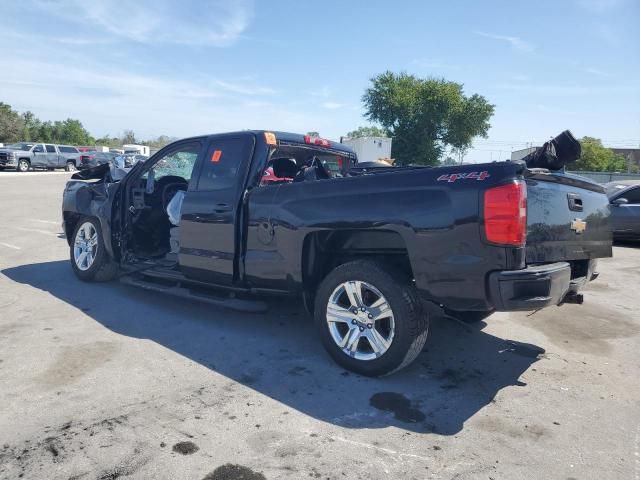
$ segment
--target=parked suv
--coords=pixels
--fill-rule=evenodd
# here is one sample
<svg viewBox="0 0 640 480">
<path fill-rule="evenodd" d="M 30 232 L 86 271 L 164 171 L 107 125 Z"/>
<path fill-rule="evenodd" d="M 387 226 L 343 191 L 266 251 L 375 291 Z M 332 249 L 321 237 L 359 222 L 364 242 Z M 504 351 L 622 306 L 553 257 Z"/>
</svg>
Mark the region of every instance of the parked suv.
<svg viewBox="0 0 640 480">
<path fill-rule="evenodd" d="M 80 153 L 76 147 L 65 145 L 45 144 L 41 143 L 19 142 L 0 149 L 0 169 L 13 168 L 21 172 L 25 172 L 32 168 L 44 168 L 52 170 L 56 168 L 64 168 L 68 171 L 75 171 L 80 162 Z"/>
</svg>

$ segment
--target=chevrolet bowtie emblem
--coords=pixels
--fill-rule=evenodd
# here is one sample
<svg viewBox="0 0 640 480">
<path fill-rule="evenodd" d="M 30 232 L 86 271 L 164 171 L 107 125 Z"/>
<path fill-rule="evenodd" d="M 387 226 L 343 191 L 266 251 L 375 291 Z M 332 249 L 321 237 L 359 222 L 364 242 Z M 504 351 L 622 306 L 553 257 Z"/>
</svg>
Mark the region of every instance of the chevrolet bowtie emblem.
<svg viewBox="0 0 640 480">
<path fill-rule="evenodd" d="M 588 223 L 580 219 L 576 218 L 571 223 L 571 224 L 570 228 L 576 232 L 578 234 L 579 234 L 585 231 Z"/>
</svg>

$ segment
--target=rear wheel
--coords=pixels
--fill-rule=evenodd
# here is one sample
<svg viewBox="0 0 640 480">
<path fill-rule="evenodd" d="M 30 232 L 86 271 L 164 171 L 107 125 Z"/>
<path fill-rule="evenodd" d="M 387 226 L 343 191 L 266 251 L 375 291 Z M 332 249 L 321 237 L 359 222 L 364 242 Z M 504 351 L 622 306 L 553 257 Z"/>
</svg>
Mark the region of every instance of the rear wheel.
<svg viewBox="0 0 640 480">
<path fill-rule="evenodd" d="M 68 172 L 73 172 L 77 170 L 75 163 L 76 162 L 70 161 L 69 160 L 66 164 L 65 170 Z"/>
<path fill-rule="evenodd" d="M 365 376 L 380 376 L 392 373 L 408 365 L 419 355 L 426 341 L 428 330 L 428 316 L 422 308 L 415 289 L 408 280 L 386 269 L 374 261 L 358 260 L 338 266 L 323 280 L 317 293 L 315 307 L 315 322 L 325 348 L 334 360 L 345 368 Z"/>
<path fill-rule="evenodd" d="M 96 219 L 89 217 L 83 217 L 78 222 L 74 230 L 72 241 L 70 247 L 70 258 L 73 270 L 77 277 L 84 281 L 107 281 L 113 279 L 117 273 L 117 266 L 109 257 L 106 251 L 99 224 Z"/>
<path fill-rule="evenodd" d="M 18 162 L 17 167 L 17 171 L 22 172 L 27 172 L 30 168 L 30 164 L 29 160 L 25 159 L 20 159 Z"/>
</svg>

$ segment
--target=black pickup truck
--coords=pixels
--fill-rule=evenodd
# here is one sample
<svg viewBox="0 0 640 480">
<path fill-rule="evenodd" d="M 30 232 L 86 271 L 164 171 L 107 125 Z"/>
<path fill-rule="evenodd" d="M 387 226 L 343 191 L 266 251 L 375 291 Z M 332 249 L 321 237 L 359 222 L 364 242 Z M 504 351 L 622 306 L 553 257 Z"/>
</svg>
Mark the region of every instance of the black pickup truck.
<svg viewBox="0 0 640 480">
<path fill-rule="evenodd" d="M 595 259 L 613 254 L 608 201 L 602 187 L 582 178 L 542 168 L 529 168 L 523 161 L 440 167 L 359 167 L 354 152 L 343 145 L 319 138 L 280 132 L 248 131 L 190 138 L 170 144 L 118 180 L 107 164 L 75 174 L 66 186 L 63 199 L 63 224 L 70 248 L 71 267 L 82 281 L 106 281 L 117 277 L 129 284 L 240 309 L 260 312 L 265 306 L 259 295 L 299 296 L 314 316 L 320 338 L 330 355 L 341 365 L 362 375 L 386 375 L 408 365 L 422 351 L 428 332 L 428 312 L 437 311 L 468 321 L 478 321 L 494 311 L 534 310 L 566 302 L 581 303 L 580 286 L 596 277 Z"/>
</svg>

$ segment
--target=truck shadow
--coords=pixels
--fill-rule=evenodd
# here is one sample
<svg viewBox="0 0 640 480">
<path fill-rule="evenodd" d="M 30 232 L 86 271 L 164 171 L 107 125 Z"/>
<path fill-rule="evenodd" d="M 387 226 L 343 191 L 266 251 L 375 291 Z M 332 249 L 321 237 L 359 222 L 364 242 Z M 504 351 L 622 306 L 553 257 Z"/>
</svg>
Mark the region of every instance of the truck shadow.
<svg viewBox="0 0 640 480">
<path fill-rule="evenodd" d="M 320 420 L 348 428 L 381 428 L 392 426 L 415 432 L 452 435 L 462 430 L 466 421 L 491 402 L 502 388 L 513 386 L 526 387 L 518 378 L 545 353 L 542 348 L 496 337 L 481 331 L 483 323 L 470 327 L 447 319 L 433 319 L 426 349 L 412 366 L 390 377 L 374 379 L 359 376 L 341 369 L 326 355 L 314 333 L 312 322 L 298 305 L 272 300 L 269 314 L 260 315 L 239 313 L 130 288 L 116 282 L 107 284 L 87 284 L 76 280 L 67 261 L 55 261 L 6 269 L 1 272 L 12 280 L 44 291 L 79 309 L 92 319 L 119 334 L 142 339 L 148 339 L 277 401 L 290 408 Z"/>
</svg>

